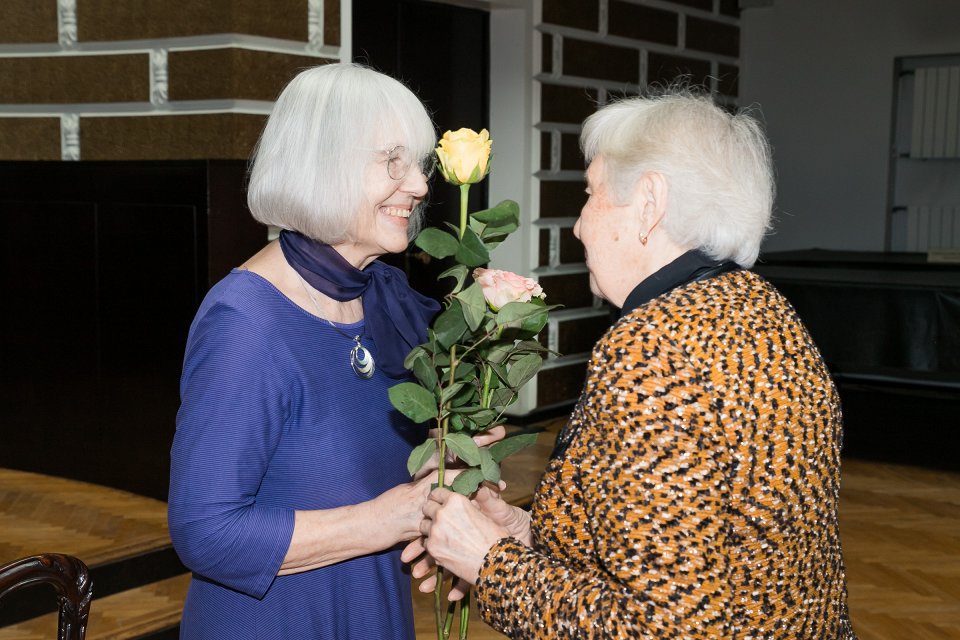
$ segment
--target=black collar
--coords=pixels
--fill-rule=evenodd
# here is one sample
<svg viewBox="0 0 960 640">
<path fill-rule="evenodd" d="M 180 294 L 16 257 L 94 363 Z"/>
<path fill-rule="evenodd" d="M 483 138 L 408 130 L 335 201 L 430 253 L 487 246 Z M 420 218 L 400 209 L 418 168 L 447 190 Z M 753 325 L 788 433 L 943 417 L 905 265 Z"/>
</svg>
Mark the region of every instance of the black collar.
<svg viewBox="0 0 960 640">
<path fill-rule="evenodd" d="M 627 297 L 621 310 L 620 317 L 627 315 L 643 304 L 675 288 L 694 281 L 705 279 L 740 268 L 738 264 L 732 261 L 718 261 L 710 258 L 699 250 L 694 249 L 686 252 L 639 283 Z"/>
</svg>

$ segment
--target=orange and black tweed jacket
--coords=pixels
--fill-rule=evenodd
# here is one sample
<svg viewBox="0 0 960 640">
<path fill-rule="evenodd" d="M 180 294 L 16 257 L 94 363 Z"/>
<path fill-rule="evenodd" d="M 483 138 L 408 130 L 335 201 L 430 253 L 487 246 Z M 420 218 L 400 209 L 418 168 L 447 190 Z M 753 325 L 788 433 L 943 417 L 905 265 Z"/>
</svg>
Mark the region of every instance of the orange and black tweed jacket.
<svg viewBox="0 0 960 640">
<path fill-rule="evenodd" d="M 773 639 L 855 639 L 848 617 L 845 581 L 837 519 L 840 462 L 841 414 L 838 396 L 818 350 L 792 308 L 771 285 L 752 272 L 738 271 L 681 286 L 645 304 L 617 322 L 594 347 L 582 395 L 568 426 L 580 429 L 563 455 L 551 461 L 539 485 L 532 512 L 533 549 L 509 538 L 499 541 L 487 555 L 478 581 L 477 596 L 483 619 L 512 638 Z"/>
</svg>

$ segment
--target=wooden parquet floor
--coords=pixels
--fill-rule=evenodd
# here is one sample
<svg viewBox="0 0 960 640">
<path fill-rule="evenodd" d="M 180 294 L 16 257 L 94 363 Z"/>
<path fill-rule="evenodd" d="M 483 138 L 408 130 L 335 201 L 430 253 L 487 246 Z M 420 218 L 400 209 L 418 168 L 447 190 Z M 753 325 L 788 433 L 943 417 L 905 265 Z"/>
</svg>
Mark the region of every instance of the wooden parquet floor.
<svg viewBox="0 0 960 640">
<path fill-rule="evenodd" d="M 841 490 L 841 527 L 848 577 L 850 610 L 860 640 L 960 640 L 960 474 L 846 459 Z M 47 550 L 73 554 L 94 566 L 169 545 L 164 503 L 116 490 L 52 477 L 0 469 L 0 563 Z M 90 640 L 135 638 L 176 624 L 189 578 L 183 575 L 94 600 L 88 630 Z M 508 460 L 503 473 L 508 483 L 508 499 L 519 504 L 528 503 L 552 444 L 552 434 L 544 433 L 538 445 Z M 55 615 L 50 615 L 0 629 L 0 640 L 28 640 L 55 637 Z M 431 596 L 414 592 L 418 640 L 434 639 Z M 504 638 L 474 617 L 470 640 L 491 640 Z"/>
</svg>

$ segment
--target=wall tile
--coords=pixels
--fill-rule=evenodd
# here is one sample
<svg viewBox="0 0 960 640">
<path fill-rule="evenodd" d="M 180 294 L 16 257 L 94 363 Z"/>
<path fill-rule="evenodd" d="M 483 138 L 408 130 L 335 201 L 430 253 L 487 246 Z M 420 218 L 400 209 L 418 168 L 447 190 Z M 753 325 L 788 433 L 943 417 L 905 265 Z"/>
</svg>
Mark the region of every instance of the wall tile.
<svg viewBox="0 0 960 640">
<path fill-rule="evenodd" d="M 538 242 L 539 246 L 538 261 L 538 266 L 549 266 L 550 262 L 550 253 L 549 249 L 550 239 L 550 230 L 546 229 L 541 229 L 539 232 Z"/>
<path fill-rule="evenodd" d="M 674 4 L 675 4 L 707 11 L 712 11 L 713 5 L 713 0 L 665 0 Z"/>
<path fill-rule="evenodd" d="M 550 34 L 541 34 L 541 55 L 542 59 L 541 64 L 541 71 L 544 73 L 553 73 L 553 66 L 552 61 L 553 51 L 553 36 Z"/>
<path fill-rule="evenodd" d="M 731 65 L 718 64 L 718 92 L 723 95 L 734 97 L 738 97 L 739 67 Z"/>
<path fill-rule="evenodd" d="M 149 60 L 147 54 L 120 54 L 110 55 L 0 58 L 0 98 L 6 104 L 39 103 L 92 103 L 149 101 Z"/>
<path fill-rule="evenodd" d="M 340 11 L 340 4 L 339 0 L 325 0 L 324 5 L 324 45 L 339 46 L 341 42 L 340 23 L 341 16 Z"/>
<path fill-rule="evenodd" d="M 586 201 L 585 186 L 584 181 L 550 181 L 540 180 L 540 217 L 555 217 L 578 216 L 583 205 Z"/>
<path fill-rule="evenodd" d="M 172 52 L 168 56 L 169 100 L 243 99 L 274 101 L 288 82 L 302 69 L 332 61 L 325 59 L 243 49 L 231 48 Z"/>
<path fill-rule="evenodd" d="M 671 45 L 677 45 L 679 17 L 676 13 L 660 9 L 642 6 L 617 0 L 610 0 L 609 11 L 609 32 L 614 35 L 635 39 Z"/>
<path fill-rule="evenodd" d="M 563 39 L 563 74 L 567 76 L 576 76 L 602 79 L 635 84 L 639 83 L 639 50 L 567 38 Z"/>
<path fill-rule="evenodd" d="M 0 118 L 0 160 L 61 160 L 60 131 L 60 118 Z"/>
<path fill-rule="evenodd" d="M 585 162 L 579 144 L 579 135 L 575 134 L 561 134 L 561 157 L 560 168 L 563 170 L 570 170 L 583 171 L 585 168 Z"/>
<path fill-rule="evenodd" d="M 227 2 L 220 0 L 138 0 L 134 1 L 100 0 L 77 0 L 78 41 L 97 41 L 171 37 L 226 33 L 239 33 L 302 41 L 306 41 L 308 36 L 307 15 L 307 0 L 231 0 Z"/>
<path fill-rule="evenodd" d="M 544 23 L 559 25 L 594 31 L 599 30 L 599 0 L 578 0 L 574 1 L 564 0 L 543 0 L 542 19 Z"/>
<path fill-rule="evenodd" d="M 738 18 L 740 17 L 739 0 L 720 0 L 719 11 L 722 15 Z"/>
<path fill-rule="evenodd" d="M 687 48 L 734 57 L 739 57 L 740 29 L 736 26 L 694 17 L 688 17 L 686 27 L 686 44 Z"/>
<path fill-rule="evenodd" d="M 562 304 L 567 308 L 588 307 L 593 304 L 593 295 L 590 290 L 588 275 L 584 274 L 576 274 L 541 276 L 537 280 L 547 294 L 550 304 Z"/>
<path fill-rule="evenodd" d="M 540 168 L 547 171 L 551 170 L 552 140 L 552 133 L 549 131 L 543 131 L 540 135 Z"/>
<path fill-rule="evenodd" d="M 596 342 L 611 325 L 610 315 L 606 315 L 577 319 L 559 323 L 558 328 L 558 351 L 563 355 L 570 355 L 580 353 L 589 353 Z"/>
<path fill-rule="evenodd" d="M 572 228 L 564 228 L 560 230 L 560 261 L 562 264 L 579 263 L 584 262 L 584 249 L 582 244 L 575 236 Z"/>
<path fill-rule="evenodd" d="M 588 116 L 596 110 L 598 100 L 597 91 L 594 89 L 545 84 L 541 85 L 541 121 L 562 122 L 580 124 Z"/>
<path fill-rule="evenodd" d="M 80 123 L 81 155 L 83 160 L 138 160 L 143 159 L 160 160 L 183 159 L 247 159 L 266 121 L 266 116 L 242 114 L 221 113 L 196 115 L 82 118 Z"/>
<path fill-rule="evenodd" d="M 693 59 L 650 52 L 648 56 L 648 83 L 668 84 L 673 81 L 679 76 L 688 76 L 690 83 L 709 87 L 710 62 Z"/>
<path fill-rule="evenodd" d="M 575 363 L 567 366 L 541 370 L 538 374 L 537 393 L 537 406 L 542 407 L 567 401 L 572 401 L 579 397 L 584 382 L 586 371 L 586 363 Z"/>
<path fill-rule="evenodd" d="M 0 9 L 0 43 L 11 44 L 34 43 L 56 43 L 58 39 L 58 29 L 57 6 L 55 1 L 21 0 L 4 0 Z"/>
</svg>

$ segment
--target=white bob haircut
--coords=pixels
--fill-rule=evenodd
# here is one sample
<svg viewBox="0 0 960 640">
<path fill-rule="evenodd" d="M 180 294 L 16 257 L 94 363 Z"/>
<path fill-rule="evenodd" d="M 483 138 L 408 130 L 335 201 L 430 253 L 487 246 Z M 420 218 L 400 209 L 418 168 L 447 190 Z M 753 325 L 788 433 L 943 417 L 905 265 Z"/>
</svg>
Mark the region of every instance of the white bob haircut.
<svg viewBox="0 0 960 640">
<path fill-rule="evenodd" d="M 770 147 L 759 122 L 743 111 L 733 115 L 714 104 L 711 99 L 682 88 L 669 88 L 660 95 L 622 99 L 600 109 L 585 120 L 580 140 L 587 163 L 599 156 L 603 157 L 607 181 L 618 204 L 627 204 L 637 180 L 646 171 L 657 171 L 664 175 L 669 186 L 667 210 L 659 226 L 675 242 L 685 247 L 699 249 L 715 260 L 732 260 L 747 269 L 757 260 L 762 240 L 770 225 L 775 191 Z"/>
<path fill-rule="evenodd" d="M 329 244 L 336 244 L 349 239 L 358 218 L 364 197 L 366 172 L 372 161 L 392 146 L 403 145 L 415 162 L 433 153 L 436 142 L 435 127 L 422 102 L 399 81 L 361 65 L 349 63 L 335 63 L 309 68 L 298 74 L 280 94 L 253 154 L 248 191 L 248 206 L 254 218 L 261 223 L 299 232 L 313 239 Z M 411 214 L 408 230 L 411 238 L 417 234 L 421 219 L 421 206 Z"/>
</svg>

